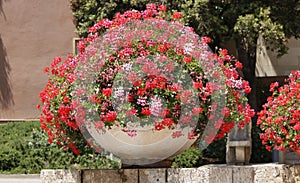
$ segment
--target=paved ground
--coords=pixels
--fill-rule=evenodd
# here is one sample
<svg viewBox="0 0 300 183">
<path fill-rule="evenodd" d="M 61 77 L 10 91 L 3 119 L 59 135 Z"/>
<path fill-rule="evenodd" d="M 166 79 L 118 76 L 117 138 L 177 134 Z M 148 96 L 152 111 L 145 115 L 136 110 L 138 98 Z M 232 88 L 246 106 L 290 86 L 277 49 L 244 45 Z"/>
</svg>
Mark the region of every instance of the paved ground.
<svg viewBox="0 0 300 183">
<path fill-rule="evenodd" d="M 42 183 L 42 180 L 40 179 L 40 175 L 1 175 L 0 173 L 0 183 Z"/>
</svg>

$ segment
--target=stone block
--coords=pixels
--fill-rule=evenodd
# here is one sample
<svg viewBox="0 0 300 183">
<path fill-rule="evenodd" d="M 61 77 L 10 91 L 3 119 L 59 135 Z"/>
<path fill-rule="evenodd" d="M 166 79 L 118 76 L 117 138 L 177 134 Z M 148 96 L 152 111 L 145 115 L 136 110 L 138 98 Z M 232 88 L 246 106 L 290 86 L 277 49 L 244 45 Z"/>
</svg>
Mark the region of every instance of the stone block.
<svg viewBox="0 0 300 183">
<path fill-rule="evenodd" d="M 58 170 L 41 170 L 41 171 L 40 175 L 43 183 L 81 183 L 81 171 L 79 170 L 60 170 L 56 169 Z"/>
<path fill-rule="evenodd" d="M 142 183 L 166 183 L 167 181 L 167 172 L 165 168 L 155 168 L 151 169 L 139 169 L 139 182 Z"/>
<path fill-rule="evenodd" d="M 254 165 L 252 166 L 254 170 L 254 183 L 259 183 L 263 182 L 272 183 L 286 183 L 286 174 L 282 165 L 276 164 L 264 164 L 260 165 Z"/>
<path fill-rule="evenodd" d="M 233 182 L 241 182 L 245 183 L 249 182 L 250 183 L 254 182 L 254 169 L 252 167 L 248 167 L 240 166 L 239 167 L 235 167 L 233 170 L 233 177 L 232 175 Z"/>
<path fill-rule="evenodd" d="M 170 183 L 186 183 L 184 182 L 193 183 L 208 183 L 209 181 L 209 168 L 206 167 L 208 166 L 201 166 L 203 167 L 195 168 L 171 168 L 167 169 L 167 182 Z"/>
<path fill-rule="evenodd" d="M 82 182 L 85 183 L 138 183 L 138 169 L 96 169 L 94 170 L 83 170 L 82 177 Z"/>
<path fill-rule="evenodd" d="M 225 165 L 212 165 L 208 168 L 210 169 L 209 178 L 209 183 L 229 183 L 233 182 L 233 168 L 231 168 Z"/>
</svg>

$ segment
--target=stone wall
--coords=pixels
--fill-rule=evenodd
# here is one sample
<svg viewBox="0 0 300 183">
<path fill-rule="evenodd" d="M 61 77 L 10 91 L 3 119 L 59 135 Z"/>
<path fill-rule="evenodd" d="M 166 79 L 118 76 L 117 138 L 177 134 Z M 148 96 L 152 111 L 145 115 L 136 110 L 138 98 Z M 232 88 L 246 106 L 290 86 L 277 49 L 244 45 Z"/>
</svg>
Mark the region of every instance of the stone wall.
<svg viewBox="0 0 300 183">
<path fill-rule="evenodd" d="M 66 57 L 68 53 L 72 53 L 73 49 L 72 45 L 73 37 L 77 37 L 74 32 L 75 28 L 72 21 L 72 14 L 69 5 L 69 0 L 0 0 L 0 120 L 9 119 L 30 119 L 39 117 L 39 111 L 35 108 L 39 101 L 39 93 L 45 85 L 47 80 L 47 75 L 43 73 L 43 69 L 50 64 L 54 57 L 59 56 Z"/>
<path fill-rule="evenodd" d="M 68 183 L 261 183 L 265 182 L 280 183 L 293 183 L 300 182 L 300 165 L 270 164 L 259 164 L 257 165 L 246 165 L 242 166 L 226 165 L 207 165 L 197 168 L 181 168 L 175 169 L 171 168 L 133 169 L 107 170 L 42 170 L 41 173 L 42 183 L 57 183 L 61 182 Z"/>
<path fill-rule="evenodd" d="M 297 40 L 293 38 L 289 39 L 288 42 L 287 46 L 289 47 L 289 50 L 287 54 L 281 57 L 277 58 L 277 54 L 269 50 L 267 50 L 265 40 L 261 37 L 259 37 L 258 42 L 257 53 L 256 74 L 257 77 L 283 76 L 285 76 L 289 75 L 290 71 L 295 70 L 299 70 L 300 68 L 300 41 L 299 39 Z"/>
</svg>

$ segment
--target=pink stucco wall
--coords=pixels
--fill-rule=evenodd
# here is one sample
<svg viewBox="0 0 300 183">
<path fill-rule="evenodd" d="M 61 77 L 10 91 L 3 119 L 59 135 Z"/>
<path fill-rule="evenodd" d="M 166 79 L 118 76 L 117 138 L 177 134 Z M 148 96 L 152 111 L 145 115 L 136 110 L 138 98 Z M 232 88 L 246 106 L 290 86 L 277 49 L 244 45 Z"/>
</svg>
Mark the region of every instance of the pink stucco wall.
<svg viewBox="0 0 300 183">
<path fill-rule="evenodd" d="M 62 56 L 65 58 L 67 54 L 72 53 L 72 39 L 76 36 L 74 32 L 75 28 L 72 22 L 72 16 L 68 0 L 0 0 L 0 120 L 7 119 L 30 119 L 39 117 L 39 111 L 35 108 L 39 101 L 39 93 L 45 85 L 48 77 L 43 72 L 43 68 L 49 65 L 52 60 L 55 56 Z"/>
</svg>

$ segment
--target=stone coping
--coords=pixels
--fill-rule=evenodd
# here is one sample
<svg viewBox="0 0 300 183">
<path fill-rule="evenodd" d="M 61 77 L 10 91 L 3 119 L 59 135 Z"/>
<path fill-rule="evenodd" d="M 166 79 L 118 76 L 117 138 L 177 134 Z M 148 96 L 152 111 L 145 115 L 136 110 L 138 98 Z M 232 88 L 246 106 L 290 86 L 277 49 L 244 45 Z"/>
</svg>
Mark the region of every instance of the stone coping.
<svg viewBox="0 0 300 183">
<path fill-rule="evenodd" d="M 95 183 L 99 182 L 120 183 L 176 183 L 244 183 L 260 183 L 264 182 L 281 183 L 293 183 L 300 182 L 300 165 L 290 165 L 274 163 L 269 163 L 265 164 L 235 165 L 214 164 L 206 165 L 196 168 L 160 168 L 112 169 L 76 170 L 41 170 L 41 178 L 43 183 L 56 183 L 60 182 L 69 183 Z"/>
<path fill-rule="evenodd" d="M 7 179 L 16 178 L 20 179 L 18 178 L 23 179 L 40 179 L 40 174 L 0 174 L 0 179 Z"/>
</svg>

